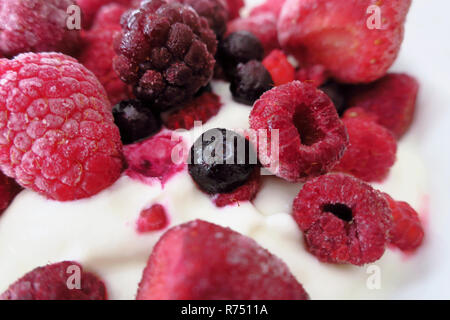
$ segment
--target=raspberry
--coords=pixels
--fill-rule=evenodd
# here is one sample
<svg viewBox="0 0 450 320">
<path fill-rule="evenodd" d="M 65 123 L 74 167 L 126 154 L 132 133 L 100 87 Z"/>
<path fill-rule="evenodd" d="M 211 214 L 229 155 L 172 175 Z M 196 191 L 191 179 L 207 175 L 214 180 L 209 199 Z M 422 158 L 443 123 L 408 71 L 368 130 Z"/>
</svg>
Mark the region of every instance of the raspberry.
<svg viewBox="0 0 450 320">
<path fill-rule="evenodd" d="M 139 9 L 129 12 L 122 17 L 122 32 L 115 42 L 117 55 L 114 61 L 114 68 L 124 82 L 134 86 L 136 96 L 153 104 L 156 108 L 167 109 L 182 103 L 192 98 L 199 89 L 208 84 L 212 77 L 215 63 L 214 56 L 216 52 L 217 41 L 214 33 L 208 26 L 206 19 L 199 17 L 191 7 L 177 3 L 169 4 L 162 0 L 150 0 L 142 3 Z"/>
<path fill-rule="evenodd" d="M 274 85 L 277 86 L 288 83 L 294 81 L 295 75 L 295 70 L 288 60 L 285 54 L 280 50 L 274 50 L 263 60 L 263 64 L 269 72 L 274 82 Z"/>
<path fill-rule="evenodd" d="M 172 153 L 177 151 L 179 147 L 182 147 L 180 151 L 185 152 L 183 141 L 172 141 L 172 137 L 171 134 L 160 134 L 142 142 L 126 146 L 124 148 L 125 157 L 128 163 L 128 167 L 126 174 L 132 178 L 151 183 L 155 178 L 164 183 L 173 175 L 184 169 L 184 163 L 175 163 L 172 158 Z"/>
<path fill-rule="evenodd" d="M 229 13 L 229 19 L 231 20 L 236 18 L 240 16 L 240 11 L 244 6 L 245 5 L 244 0 L 226 0 L 227 5 Z"/>
<path fill-rule="evenodd" d="M 157 133 L 161 129 L 161 124 L 159 120 L 148 107 L 143 105 L 139 100 L 127 100 L 121 102 L 113 108 L 113 113 L 115 122 L 119 129 L 123 144 L 130 144 L 148 137 Z"/>
<path fill-rule="evenodd" d="M 168 224 L 168 220 L 166 210 L 162 205 L 158 204 L 154 204 L 149 208 L 143 210 L 140 214 L 140 216 L 137 222 L 137 231 L 140 233 L 144 233 L 161 230 L 165 228 Z"/>
<path fill-rule="evenodd" d="M 396 159 L 397 143 L 395 138 L 390 131 L 372 121 L 368 121 L 360 118 L 353 118 L 349 119 L 344 119 L 343 121 L 348 133 L 350 142 L 348 147 L 341 160 L 333 170 L 351 174 L 358 178 L 368 182 L 380 182 L 384 180 L 388 174 L 390 169 L 394 164 Z"/>
<path fill-rule="evenodd" d="M 392 222 L 391 210 L 381 193 L 377 191 L 367 184 L 355 178 L 342 174 L 328 174 L 309 181 L 305 184 L 293 203 L 293 210 L 294 218 L 304 234 L 307 249 L 322 262 L 337 263 L 350 263 L 356 265 L 361 265 L 376 261 L 383 255 L 388 239 L 388 235 Z"/>
<path fill-rule="evenodd" d="M 311 84 L 296 81 L 277 87 L 267 92 L 256 102 L 250 115 L 250 127 L 255 130 L 267 130 L 267 145 L 271 147 L 273 130 L 279 130 L 279 152 L 278 167 L 273 173 L 282 178 L 292 182 L 304 181 L 308 178 L 325 173 L 332 169 L 342 156 L 348 144 L 348 137 L 344 125 L 340 120 L 330 99 L 321 91 L 317 89 Z M 268 161 L 262 160 L 263 165 L 268 165 Z"/>
<path fill-rule="evenodd" d="M 169 113 L 164 121 L 165 126 L 171 130 L 184 129 L 189 130 L 193 128 L 195 120 L 205 123 L 217 114 L 221 108 L 222 104 L 220 100 L 220 97 L 213 93 L 206 92 L 196 98 L 191 102 L 190 102 L 180 109 Z"/>
<path fill-rule="evenodd" d="M 191 148 L 189 158 L 190 161 L 188 167 L 189 173 L 200 189 L 209 194 L 230 193 L 246 183 L 250 178 L 256 166 L 256 155 L 248 140 L 234 132 L 224 129 L 211 129 L 198 138 Z"/>
<path fill-rule="evenodd" d="M 113 3 L 119 4 L 127 7 L 131 6 L 141 0 L 76 0 L 78 6 L 80 7 L 83 14 L 83 25 L 88 28 L 89 28 L 94 21 L 96 17 L 97 13 L 102 7 L 107 5 Z"/>
<path fill-rule="evenodd" d="M 31 271 L 18 280 L 13 284 L 0 296 L 0 300 L 107 300 L 107 293 L 104 283 L 95 275 L 89 272 L 83 271 L 82 267 L 79 263 L 71 261 L 65 261 L 37 268 Z M 80 277 L 81 279 L 81 288 L 72 288 L 68 286 L 76 283 L 71 278 L 77 271 L 81 271 Z"/>
<path fill-rule="evenodd" d="M 228 23 L 227 32 L 228 34 L 233 33 L 239 31 L 246 31 L 250 32 L 256 36 L 260 41 L 264 48 L 265 54 L 269 54 L 272 50 L 280 48 L 278 40 L 277 29 L 277 20 L 276 16 L 272 13 L 265 13 L 243 18 L 239 18 L 232 21 Z"/>
<path fill-rule="evenodd" d="M 271 13 L 275 15 L 278 18 L 281 12 L 283 6 L 285 2 L 285 0 L 267 0 L 262 4 L 253 8 L 250 12 L 250 16 L 253 16 L 258 15 L 264 13 Z"/>
<path fill-rule="evenodd" d="M 295 79 L 303 82 L 305 81 L 309 82 L 313 84 L 317 87 L 324 85 L 327 81 L 329 77 L 328 73 L 323 65 L 313 65 L 312 66 L 301 68 L 296 72 Z"/>
<path fill-rule="evenodd" d="M 35 52 L 56 51 L 70 54 L 74 54 L 79 45 L 79 39 L 78 30 L 68 30 L 66 23 L 67 14 L 66 12 L 68 7 L 76 3 L 72 0 L 29 0 L 25 1 L 0 1 L 0 53 L 8 57 L 12 57 L 20 53 L 29 52 Z"/>
<path fill-rule="evenodd" d="M 5 174 L 13 178 L 24 187 L 29 188 L 46 196 L 51 199 L 62 201 L 79 199 L 91 196 L 110 186 L 120 175 L 122 167 L 122 147 L 118 128 L 114 125 L 110 104 L 107 100 L 105 91 L 94 75 L 74 59 L 59 53 L 20 54 L 13 60 L 0 61 L 0 155 L 0 167 Z"/>
<path fill-rule="evenodd" d="M 270 74 L 261 62 L 253 60 L 243 64 L 238 64 L 236 72 L 231 82 L 230 89 L 233 95 L 233 99 L 238 102 L 249 105 L 252 105 L 264 93 L 273 87 L 273 81 Z"/>
<path fill-rule="evenodd" d="M 416 79 L 408 75 L 392 73 L 373 83 L 368 85 L 356 87 L 350 94 L 349 103 L 350 107 L 360 107 L 376 115 L 378 119 L 378 123 L 393 132 L 395 136 L 399 139 L 404 135 L 411 126 L 414 116 L 419 85 Z"/>
<path fill-rule="evenodd" d="M 14 180 L 7 177 L 0 172 L 0 215 L 7 209 L 15 197 L 21 190 L 20 186 L 18 185 L 17 184 Z"/>
<path fill-rule="evenodd" d="M 126 7 L 114 4 L 102 8 L 99 13 L 91 31 L 83 32 L 82 35 L 83 49 L 81 54 L 79 60 L 84 66 L 94 73 L 104 87 L 108 95 L 109 100 L 113 105 L 119 103 L 120 101 L 130 99 L 132 95 L 131 89 L 126 84 L 122 82 L 113 69 L 113 59 L 115 56 L 113 45 L 114 35 L 121 30 L 119 20 L 113 21 L 121 18 L 117 16 L 126 11 Z"/>
<path fill-rule="evenodd" d="M 155 247 L 149 259 L 138 289 L 137 300 L 305 300 L 309 298 L 307 293 L 290 272 L 285 263 L 258 245 L 255 241 L 229 229 L 205 222 L 200 220 L 196 220 L 171 229 L 165 233 Z"/>
<path fill-rule="evenodd" d="M 337 81 L 348 83 L 367 83 L 380 78 L 385 74 L 396 58 L 403 39 L 404 23 L 412 0 L 387 1 L 369 0 L 286 0 L 278 22 L 278 38 L 283 49 L 296 56 L 303 66 L 308 66 L 321 63 Z M 375 4 L 381 11 L 380 23 L 379 27 L 373 24 L 380 17 L 375 14 L 368 14 L 368 8 Z"/>
<path fill-rule="evenodd" d="M 176 2 L 191 6 L 198 14 L 200 16 L 206 18 L 210 27 L 215 33 L 218 39 L 222 37 L 226 31 L 228 18 L 229 14 L 227 4 L 225 0 L 170 0 L 167 2 L 172 3 Z"/>
<path fill-rule="evenodd" d="M 213 201 L 217 207 L 224 207 L 230 205 L 239 204 L 240 202 L 251 201 L 255 198 L 261 186 L 260 170 L 255 169 L 247 182 L 230 193 L 225 193 L 217 194 L 213 196 Z"/>
<path fill-rule="evenodd" d="M 393 221 L 393 227 L 390 233 L 390 243 L 402 250 L 406 252 L 410 252 L 415 250 L 422 244 L 424 236 L 424 230 L 418 214 L 408 203 L 394 200 L 389 195 L 384 193 L 383 195 L 388 202 L 392 211 Z"/>
<path fill-rule="evenodd" d="M 328 95 L 333 102 L 334 105 L 339 115 L 342 115 L 344 112 L 346 107 L 345 100 L 345 88 L 341 85 L 331 80 L 324 84 L 319 87 L 319 89 Z"/>
</svg>

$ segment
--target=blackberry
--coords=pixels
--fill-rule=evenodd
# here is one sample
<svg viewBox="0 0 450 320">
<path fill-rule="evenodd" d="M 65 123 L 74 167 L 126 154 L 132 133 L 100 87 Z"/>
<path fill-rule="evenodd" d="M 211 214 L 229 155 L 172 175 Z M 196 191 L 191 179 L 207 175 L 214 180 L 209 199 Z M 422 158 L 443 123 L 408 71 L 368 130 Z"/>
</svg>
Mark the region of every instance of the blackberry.
<svg viewBox="0 0 450 320">
<path fill-rule="evenodd" d="M 168 3 L 162 0 L 148 0 L 142 2 L 138 9 L 129 11 L 122 16 L 122 33 L 115 38 L 115 50 L 117 54 L 114 60 L 114 68 L 123 81 L 133 86 L 135 95 L 140 99 L 150 103 L 157 109 L 165 110 L 191 99 L 198 90 L 207 84 L 212 79 L 215 62 L 214 56 L 216 52 L 217 42 L 214 32 L 209 28 L 207 20 L 201 17 L 189 6 L 177 3 Z"/>
<path fill-rule="evenodd" d="M 161 128 L 161 124 L 159 120 L 152 112 L 152 111 L 141 102 L 137 100 L 125 100 L 114 106 L 113 111 L 114 120 L 120 131 L 120 133 L 123 144 L 130 144 L 148 137 L 158 132 Z"/>
<path fill-rule="evenodd" d="M 233 191 L 247 182 L 250 178 L 257 165 L 257 158 L 254 150 L 248 140 L 234 132 L 229 130 L 216 128 L 203 133 L 201 137 L 195 142 L 190 151 L 188 170 L 192 178 L 203 191 L 210 194 L 228 193 Z"/>
<path fill-rule="evenodd" d="M 346 108 L 345 107 L 345 99 L 344 90 L 342 86 L 337 83 L 333 81 L 329 81 L 323 85 L 318 88 L 330 97 L 329 98 L 333 101 L 333 102 L 336 109 L 339 115 L 343 114 Z"/>
<path fill-rule="evenodd" d="M 249 105 L 253 105 L 255 101 L 259 99 L 262 94 L 271 89 L 274 85 L 270 74 L 261 62 L 253 60 L 245 64 L 239 64 L 237 67 L 236 73 L 231 81 L 230 89 L 233 95 L 234 100 Z"/>
<path fill-rule="evenodd" d="M 259 39 L 251 33 L 247 31 L 239 31 L 229 34 L 224 40 L 220 42 L 218 49 L 218 55 L 217 57 L 227 76 L 231 78 L 235 72 L 236 66 L 241 63 L 245 63 L 253 60 L 262 61 L 264 53 L 264 50 Z"/>
</svg>

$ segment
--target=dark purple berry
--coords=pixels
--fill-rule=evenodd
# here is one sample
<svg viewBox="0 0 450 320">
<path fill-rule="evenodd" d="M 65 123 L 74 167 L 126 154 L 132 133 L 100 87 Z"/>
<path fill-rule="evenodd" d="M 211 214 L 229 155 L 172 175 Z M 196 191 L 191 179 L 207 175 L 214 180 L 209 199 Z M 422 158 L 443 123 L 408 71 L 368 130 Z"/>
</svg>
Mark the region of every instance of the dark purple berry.
<svg viewBox="0 0 450 320">
<path fill-rule="evenodd" d="M 333 102 L 337 111 L 339 115 L 343 114 L 345 110 L 345 98 L 344 91 L 343 87 L 339 84 L 333 81 L 328 81 L 328 82 L 321 86 L 319 89 L 326 93 Z"/>
<path fill-rule="evenodd" d="M 230 89 L 233 95 L 234 100 L 249 105 L 253 105 L 255 101 L 259 99 L 262 94 L 273 88 L 274 84 L 270 74 L 261 62 L 253 60 L 251 61 L 237 66 L 236 73 L 231 82 Z"/>
<path fill-rule="evenodd" d="M 190 150 L 188 170 L 192 178 L 196 182 L 200 189 L 209 194 L 228 193 L 233 191 L 246 183 L 257 166 L 257 158 L 254 150 L 248 140 L 234 132 L 224 129 L 211 129 L 203 134 L 194 144 Z"/>
<path fill-rule="evenodd" d="M 114 106 L 112 110 L 116 126 L 118 126 L 123 144 L 131 144 L 155 134 L 160 130 L 161 124 L 159 120 L 152 112 L 152 111 L 141 102 L 137 100 L 125 100 Z"/>
</svg>

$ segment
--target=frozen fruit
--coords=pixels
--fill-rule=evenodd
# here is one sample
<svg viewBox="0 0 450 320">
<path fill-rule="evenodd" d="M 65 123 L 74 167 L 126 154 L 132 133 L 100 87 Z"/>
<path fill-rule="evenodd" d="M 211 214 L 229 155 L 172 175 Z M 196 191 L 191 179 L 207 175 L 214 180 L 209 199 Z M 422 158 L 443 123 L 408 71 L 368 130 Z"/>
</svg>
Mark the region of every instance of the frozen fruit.
<svg viewBox="0 0 450 320">
<path fill-rule="evenodd" d="M 206 18 L 211 29 L 215 32 L 218 39 L 222 37 L 226 31 L 228 18 L 229 17 L 228 6 L 225 0 L 170 0 L 167 2 L 177 2 L 185 4 L 190 6 L 202 17 Z"/>
<path fill-rule="evenodd" d="M 164 183 L 172 176 L 185 168 L 185 163 L 183 157 L 186 151 L 182 138 L 174 138 L 171 134 L 163 133 L 139 143 L 125 146 L 124 151 L 128 166 L 126 174 L 132 178 L 151 183 L 155 178 Z"/>
<path fill-rule="evenodd" d="M 214 32 L 209 28 L 207 20 L 201 17 L 189 6 L 177 3 L 169 4 L 162 0 L 150 0 L 141 3 L 139 9 L 127 12 L 122 18 L 122 32 L 115 40 L 115 48 L 117 55 L 114 60 L 114 68 L 123 81 L 133 86 L 136 96 L 153 104 L 155 108 L 164 110 L 181 104 L 192 98 L 202 87 L 208 84 L 213 75 L 217 42 Z"/>
<path fill-rule="evenodd" d="M 410 252 L 415 250 L 423 244 L 424 234 L 424 230 L 418 214 L 408 203 L 400 201 L 396 201 L 386 194 L 383 194 L 386 200 L 387 200 L 392 211 L 393 221 L 393 227 L 391 231 L 389 240 L 391 244 L 406 252 Z"/>
<path fill-rule="evenodd" d="M 240 11 L 244 6 L 245 5 L 244 0 L 226 0 L 227 5 L 229 13 L 229 19 L 234 19 L 240 16 Z"/>
<path fill-rule="evenodd" d="M 149 259 L 140 283 L 137 295 L 137 300 L 290 300 L 304 300 L 310 298 L 301 285 L 290 272 L 285 263 L 258 245 L 255 241 L 229 229 L 199 220 L 196 220 L 171 229 L 165 233 L 155 247 Z"/>
<path fill-rule="evenodd" d="M 211 129 L 201 135 L 193 145 L 190 150 L 188 167 L 189 173 L 200 189 L 209 194 L 230 193 L 247 182 L 256 166 L 257 162 L 256 155 L 248 140 L 232 131 L 221 129 Z"/>
<path fill-rule="evenodd" d="M 20 186 L 16 183 L 13 179 L 9 178 L 2 173 L 0 171 L 0 215 L 7 209 L 15 197 L 21 190 Z"/>
<path fill-rule="evenodd" d="M 285 0 L 266 0 L 264 3 L 253 8 L 250 12 L 250 16 L 258 15 L 262 13 L 271 13 L 275 15 L 278 18 L 280 14 L 283 6 L 285 2 Z"/>
<path fill-rule="evenodd" d="M 350 108 L 345 111 L 342 117 L 344 119 L 351 119 L 355 118 L 362 119 L 368 121 L 378 122 L 378 117 L 373 113 L 365 109 L 358 107 L 352 107 L 354 108 Z"/>
<path fill-rule="evenodd" d="M 84 66 L 93 72 L 105 89 L 108 95 L 109 100 L 113 105 L 132 97 L 132 89 L 122 81 L 115 72 L 113 68 L 113 60 L 115 56 L 113 45 L 114 35 L 121 30 L 119 22 L 120 17 L 119 14 L 125 12 L 126 8 L 116 4 L 112 4 L 102 8 L 99 13 L 91 31 L 82 32 L 82 41 L 83 47 L 80 55 L 79 60 Z"/>
<path fill-rule="evenodd" d="M 218 113 L 221 108 L 222 104 L 220 100 L 220 97 L 213 93 L 209 92 L 205 92 L 178 110 L 172 111 L 165 117 L 164 122 L 165 126 L 171 130 L 184 129 L 189 130 L 193 128 L 195 121 L 199 121 L 204 124 Z"/>
<path fill-rule="evenodd" d="M 263 64 L 270 73 L 273 80 L 275 86 L 277 86 L 291 82 L 295 80 L 295 69 L 288 60 L 285 54 L 280 50 L 274 50 L 263 60 Z"/>
<path fill-rule="evenodd" d="M 349 145 L 342 158 L 333 170 L 351 174 L 358 178 L 368 182 L 381 182 L 388 174 L 396 159 L 397 143 L 395 138 L 390 131 L 372 121 L 365 120 L 360 118 L 348 118 L 343 120 L 349 136 Z"/>
<path fill-rule="evenodd" d="M 277 20 L 276 16 L 272 13 L 263 13 L 260 14 L 243 18 L 239 18 L 231 21 L 228 23 L 227 32 L 228 34 L 233 33 L 239 31 L 246 31 L 250 32 L 256 36 L 260 41 L 264 49 L 265 54 L 269 54 L 272 50 L 280 48 L 278 40 L 277 29 Z"/>
<path fill-rule="evenodd" d="M 79 30 L 69 30 L 66 23 L 68 7 L 76 3 L 72 0 L 38 0 L 16 1 L 0 1 L 0 53 L 8 57 L 12 57 L 20 53 L 29 52 L 37 52 L 56 51 L 68 54 L 74 54 L 79 45 Z"/>
<path fill-rule="evenodd" d="M 367 85 L 355 87 L 349 95 L 349 106 L 362 108 L 376 115 L 378 119 L 378 123 L 392 131 L 398 139 L 402 137 L 411 126 L 414 116 L 419 85 L 416 79 L 406 74 L 400 74 L 392 73 L 373 83 Z"/>
<path fill-rule="evenodd" d="M 324 84 L 319 87 L 319 89 L 328 95 L 333 102 L 336 109 L 339 115 L 341 115 L 344 113 L 346 105 L 345 104 L 345 88 L 340 84 L 331 80 Z"/>
<path fill-rule="evenodd" d="M 274 150 L 269 151 L 271 160 L 262 158 L 260 162 L 267 166 L 271 165 L 272 172 L 282 178 L 292 182 L 303 181 L 311 177 L 326 173 L 333 168 L 341 158 L 348 144 L 348 136 L 344 126 L 340 119 L 330 98 L 312 84 L 295 81 L 288 84 L 277 87 L 265 93 L 255 104 L 250 115 L 250 127 L 255 130 L 267 130 L 267 146 L 273 145 L 272 139 L 278 139 L 279 151 L 274 158 Z M 260 157 L 265 156 L 259 152 Z"/>
<path fill-rule="evenodd" d="M 252 105 L 264 93 L 273 87 L 273 81 L 270 74 L 261 62 L 254 60 L 252 60 L 244 64 L 239 64 L 231 81 L 230 89 L 233 95 L 233 99 L 238 102 L 249 105 Z"/>
<path fill-rule="evenodd" d="M 282 48 L 296 56 L 303 66 L 307 66 L 322 63 L 334 78 L 341 82 L 352 83 L 367 83 L 380 78 L 385 74 L 396 58 L 403 39 L 404 23 L 412 0 L 385 1 L 371 0 L 287 0 L 284 5 L 278 23 L 278 37 Z"/>
<path fill-rule="evenodd" d="M 219 43 L 218 52 L 218 59 L 223 68 L 223 70 L 228 77 L 232 77 L 236 71 L 236 66 L 240 63 L 245 63 L 252 60 L 257 60 L 261 61 L 263 57 L 263 49 L 260 42 L 252 33 L 245 31 L 238 31 L 228 35 L 224 40 Z"/>
<path fill-rule="evenodd" d="M 139 233 L 144 233 L 161 230 L 165 228 L 168 224 L 168 220 L 166 211 L 164 207 L 160 204 L 155 204 L 150 207 L 141 211 L 139 218 L 137 222 L 137 229 Z"/>
<path fill-rule="evenodd" d="M 247 182 L 233 191 L 229 193 L 223 193 L 217 194 L 213 196 L 213 201 L 217 207 L 223 207 L 236 204 L 238 205 L 242 202 L 249 201 L 253 200 L 256 196 L 260 188 L 261 184 L 261 179 L 260 172 L 259 168 L 256 168 Z"/>
<path fill-rule="evenodd" d="M 79 263 L 71 261 L 65 261 L 36 268 L 25 275 L 13 284 L 0 296 L 0 300 L 107 300 L 107 294 L 105 286 L 101 279 L 89 272 L 84 271 L 82 267 Z M 77 277 L 79 277 L 79 283 L 77 283 Z"/>
<path fill-rule="evenodd" d="M 128 7 L 136 4 L 141 0 L 76 0 L 77 4 L 81 9 L 83 15 L 82 20 L 85 27 L 89 28 L 93 22 L 97 18 L 96 16 L 99 10 L 103 7 L 109 4 L 114 3 L 122 5 Z"/>
<path fill-rule="evenodd" d="M 114 120 L 120 131 L 120 133 L 123 144 L 131 144 L 155 134 L 160 130 L 161 124 L 158 118 L 153 113 L 148 106 L 145 106 L 140 100 L 125 100 L 113 107 L 113 112 Z"/>
<path fill-rule="evenodd" d="M 327 71 L 324 66 L 320 65 L 311 65 L 313 66 L 303 67 L 296 71 L 295 79 L 303 82 L 305 81 L 315 85 L 317 87 L 324 85 L 327 81 L 329 77 L 329 75 Z"/>
<path fill-rule="evenodd" d="M 0 167 L 5 174 L 15 179 L 21 185 L 56 200 L 63 201 L 85 198 L 94 195 L 114 183 L 121 174 L 122 166 L 122 145 L 118 128 L 114 124 L 111 108 L 104 89 L 93 74 L 73 58 L 57 53 L 29 53 L 19 55 L 13 60 L 0 60 Z"/>
<path fill-rule="evenodd" d="M 307 249 L 321 261 L 332 263 L 348 263 L 356 265 L 361 265 L 376 261 L 382 256 L 385 250 L 392 222 L 391 210 L 383 196 L 369 185 L 356 178 L 342 174 L 328 174 L 309 181 L 305 184 L 293 203 L 293 212 L 295 220 L 303 232 Z"/>
</svg>

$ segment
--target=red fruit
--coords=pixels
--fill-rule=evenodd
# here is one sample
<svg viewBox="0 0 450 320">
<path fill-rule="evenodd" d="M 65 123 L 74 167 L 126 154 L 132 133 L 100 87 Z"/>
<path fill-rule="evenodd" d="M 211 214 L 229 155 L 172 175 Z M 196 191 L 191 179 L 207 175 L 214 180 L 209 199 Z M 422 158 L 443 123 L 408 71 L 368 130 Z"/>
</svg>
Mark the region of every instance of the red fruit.
<svg viewBox="0 0 450 320">
<path fill-rule="evenodd" d="M 137 222 L 137 230 L 139 233 L 143 233 L 160 230 L 165 228 L 168 224 L 168 220 L 165 208 L 159 204 L 155 204 L 148 208 L 141 211 L 140 216 Z"/>
<path fill-rule="evenodd" d="M 278 18 L 281 12 L 283 6 L 285 2 L 285 0 L 267 0 L 262 4 L 253 8 L 250 12 L 250 16 L 258 15 L 262 13 L 271 13 L 275 15 Z"/>
<path fill-rule="evenodd" d="M 171 130 L 182 129 L 191 130 L 194 126 L 194 122 L 199 121 L 204 124 L 218 113 L 221 108 L 222 104 L 220 100 L 220 97 L 213 93 L 206 92 L 193 100 L 180 109 L 169 113 L 164 121 L 165 126 Z"/>
<path fill-rule="evenodd" d="M 111 3 L 115 3 L 123 5 L 128 7 L 135 4 L 138 4 L 139 0 L 75 0 L 80 7 L 83 14 L 83 26 L 90 27 L 94 20 L 96 15 L 100 8 Z"/>
<path fill-rule="evenodd" d="M 150 182 L 155 178 L 159 179 L 164 183 L 172 176 L 185 168 L 184 161 L 177 162 L 175 160 L 171 157 L 178 152 L 177 157 L 179 155 L 182 161 L 182 152 L 183 156 L 186 152 L 185 146 L 181 138 L 172 140 L 172 136 L 169 134 L 161 134 L 136 144 L 124 146 L 124 152 L 128 167 L 126 174 L 133 178 Z"/>
<path fill-rule="evenodd" d="M 334 78 L 340 82 L 353 83 L 367 83 L 380 78 L 385 74 L 396 58 L 403 39 L 404 23 L 412 0 L 385 1 L 371 0 L 287 0 L 283 7 L 278 23 L 278 36 L 282 48 L 296 56 L 302 65 L 308 66 L 316 64 L 323 64 Z M 374 19 L 375 15 L 379 20 L 379 26 L 374 27 Z M 376 15 L 371 10 L 378 7 L 381 15 Z"/>
<path fill-rule="evenodd" d="M 21 190 L 20 186 L 18 185 L 17 184 L 14 180 L 7 177 L 0 172 L 0 215 L 7 209 L 15 197 Z"/>
<path fill-rule="evenodd" d="M 277 170 L 273 173 L 282 178 L 292 182 L 304 181 L 308 178 L 325 173 L 332 169 L 342 156 L 348 144 L 348 136 L 332 102 L 327 95 L 310 84 L 296 81 L 277 87 L 267 92 L 256 102 L 250 115 L 250 128 L 257 130 L 262 129 L 267 131 L 268 140 L 267 145 L 272 146 L 271 140 L 275 130 L 279 130 L 279 162 Z M 266 165 L 270 162 L 262 159 L 262 164 Z"/>
<path fill-rule="evenodd" d="M 255 198 L 261 186 L 261 180 L 260 171 L 258 167 L 254 172 L 250 178 L 246 183 L 230 193 L 224 193 L 218 194 L 213 196 L 213 201 L 217 207 L 224 207 L 230 205 L 239 204 L 240 202 L 251 201 Z"/>
<path fill-rule="evenodd" d="M 43 53 L 37 54 L 30 53 L 17 56 L 14 60 L 0 61 L 0 168 L 6 175 L 15 179 L 22 186 L 40 193 L 51 199 L 62 201 L 73 200 L 89 197 L 105 189 L 117 180 L 121 173 L 122 165 L 122 146 L 118 129 L 114 124 L 110 103 L 106 100 L 106 94 L 104 89 L 92 73 L 74 59 L 59 53 Z"/>
<path fill-rule="evenodd" d="M 377 115 L 365 109 L 358 107 L 352 107 L 354 108 L 347 109 L 343 115 L 343 119 L 355 119 L 355 118 L 367 121 L 377 122 L 379 120 L 378 119 Z"/>
<path fill-rule="evenodd" d="M 271 75 L 272 79 L 274 82 L 275 86 L 277 86 L 288 83 L 294 81 L 295 77 L 295 70 L 288 60 L 285 54 L 280 50 L 274 50 L 263 60 L 263 64 Z"/>
<path fill-rule="evenodd" d="M 375 114 L 378 118 L 378 123 L 385 127 L 393 132 L 395 136 L 399 139 L 404 135 L 411 126 L 414 116 L 419 85 L 416 79 L 406 74 L 401 74 L 391 73 L 379 80 L 368 85 L 356 87 L 351 94 L 349 98 L 349 107 L 360 107 Z"/>
<path fill-rule="evenodd" d="M 392 211 L 393 221 L 393 227 L 390 233 L 390 243 L 402 250 L 402 251 L 409 252 L 416 250 L 423 242 L 424 234 L 424 230 L 418 214 L 408 203 L 404 202 L 396 201 L 388 195 L 384 193 L 383 195 L 388 202 Z"/>
<path fill-rule="evenodd" d="M 83 50 L 80 56 L 79 61 L 88 69 L 93 72 L 105 89 L 112 106 L 123 100 L 127 100 L 132 98 L 132 89 L 119 79 L 113 68 L 113 59 L 115 55 L 113 44 L 114 37 L 116 33 L 121 31 L 121 27 L 119 21 L 121 13 L 126 12 L 126 7 L 114 4 L 103 7 L 100 11 L 93 25 L 92 31 L 82 32 Z"/>
<path fill-rule="evenodd" d="M 302 68 L 297 71 L 295 76 L 295 80 L 298 80 L 304 82 L 304 81 L 309 82 L 313 84 L 317 87 L 319 87 L 326 83 L 329 77 L 328 73 L 323 65 L 313 65 L 308 67 Z"/>
<path fill-rule="evenodd" d="M 227 35 L 238 31 L 246 31 L 250 32 L 256 36 L 260 41 L 264 48 L 266 54 L 269 54 L 272 50 L 280 48 L 278 41 L 277 28 L 277 19 L 275 15 L 271 13 L 264 13 L 256 15 L 243 18 L 239 18 L 232 21 L 228 23 Z"/>
<path fill-rule="evenodd" d="M 342 158 L 333 170 L 351 174 L 358 178 L 368 182 L 380 182 L 384 180 L 388 174 L 390 169 L 394 164 L 396 159 L 397 143 L 395 138 L 390 131 L 374 122 L 358 118 L 343 119 L 343 121 L 349 136 L 349 145 Z"/>
<path fill-rule="evenodd" d="M 65 261 L 37 268 L 28 273 L 14 283 L 0 296 L 0 300 L 107 300 L 107 295 L 105 285 L 97 276 L 91 273 L 83 271 L 82 267 L 79 263 L 71 261 Z M 77 282 L 77 272 L 79 272 L 80 288 L 76 288 Z"/>
<path fill-rule="evenodd" d="M 245 5 L 244 0 L 226 0 L 228 8 L 229 14 L 229 20 L 231 20 L 239 17 L 240 15 L 240 11 L 244 6 Z"/>
<path fill-rule="evenodd" d="M 308 299 L 308 295 L 290 272 L 283 262 L 258 245 L 255 241 L 229 229 L 205 222 L 197 220 L 171 229 L 165 233 L 155 247 L 144 271 L 137 295 L 137 300 L 301 300 Z"/>
<path fill-rule="evenodd" d="M 321 261 L 332 263 L 350 263 L 356 265 L 361 265 L 376 261 L 383 255 L 388 239 L 388 233 L 391 227 L 392 221 L 391 211 L 386 201 L 380 193 L 367 184 L 355 178 L 342 174 L 329 174 L 311 180 L 306 183 L 294 201 L 293 208 L 294 218 L 304 234 L 307 249 Z"/>
</svg>

